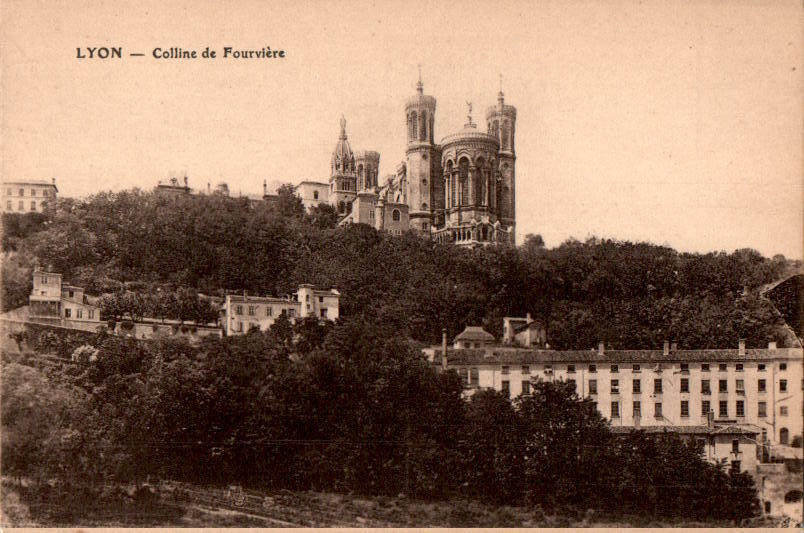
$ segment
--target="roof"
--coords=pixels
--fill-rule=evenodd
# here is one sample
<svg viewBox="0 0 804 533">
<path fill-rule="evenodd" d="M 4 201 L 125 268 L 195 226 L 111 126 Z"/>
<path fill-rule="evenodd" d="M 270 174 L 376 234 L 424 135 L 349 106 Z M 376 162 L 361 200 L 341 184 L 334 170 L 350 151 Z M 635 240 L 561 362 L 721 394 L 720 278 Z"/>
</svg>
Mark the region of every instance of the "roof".
<svg viewBox="0 0 804 533">
<path fill-rule="evenodd" d="M 675 433 L 691 435 L 755 435 L 760 434 L 758 430 L 748 428 L 744 426 L 730 425 L 716 425 L 710 426 L 678 426 L 674 425 L 660 426 L 643 426 L 639 427 L 629 426 L 615 426 L 611 427 L 612 433 L 619 434 L 627 434 L 633 431 L 641 431 L 648 434 L 669 433 Z"/>
<path fill-rule="evenodd" d="M 482 349 L 448 349 L 448 360 L 450 365 L 471 364 L 491 365 L 496 364 L 559 363 L 563 362 L 572 363 L 586 362 L 591 363 L 614 363 L 618 362 L 637 363 L 686 362 L 692 361 L 715 362 L 790 359 L 801 360 L 804 355 L 802 348 L 758 349 L 746 349 L 742 356 L 737 349 L 717 349 L 681 350 L 671 351 L 666 356 L 662 350 L 606 350 L 602 355 L 596 350 L 569 350 L 565 351 L 493 346 Z"/>
<path fill-rule="evenodd" d="M 298 304 L 298 302 L 289 298 L 285 298 L 270 296 L 243 295 L 239 294 L 227 294 L 226 298 L 233 302 L 244 303 L 248 303 L 252 302 L 257 303 L 269 303 Z"/>
<path fill-rule="evenodd" d="M 57 191 L 58 189 L 54 182 L 50 181 L 42 180 L 13 180 L 5 181 L 5 180 L 1 182 L 4 185 L 17 185 L 38 186 L 42 186 L 51 187 Z"/>
<path fill-rule="evenodd" d="M 477 326 L 467 326 L 459 335 L 455 337 L 454 341 L 463 340 L 472 340 L 491 341 L 495 341 L 494 336 L 487 332 L 481 327 Z"/>
<path fill-rule="evenodd" d="M 325 182 L 321 182 L 309 180 L 301 181 L 301 182 L 295 186 L 297 188 L 304 184 L 309 184 L 324 187 L 324 188 L 329 187 L 329 184 Z"/>
<path fill-rule="evenodd" d="M 451 134 L 444 137 L 441 142 L 441 145 L 445 147 L 456 142 L 467 141 L 479 141 L 484 142 L 498 146 L 499 142 L 494 136 L 478 130 L 475 124 L 466 124 L 463 129 L 456 133 Z"/>
<path fill-rule="evenodd" d="M 514 325 L 513 329 L 515 333 L 521 332 L 531 328 L 540 328 L 540 324 L 535 321 L 531 320 L 530 322 L 526 322 L 518 325 Z"/>
</svg>

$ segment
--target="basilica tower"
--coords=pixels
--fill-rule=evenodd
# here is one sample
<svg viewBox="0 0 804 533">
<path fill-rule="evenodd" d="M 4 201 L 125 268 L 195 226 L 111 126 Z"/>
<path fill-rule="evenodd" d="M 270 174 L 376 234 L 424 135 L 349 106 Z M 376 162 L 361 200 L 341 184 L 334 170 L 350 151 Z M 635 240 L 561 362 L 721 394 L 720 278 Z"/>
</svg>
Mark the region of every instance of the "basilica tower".
<svg viewBox="0 0 804 533">
<path fill-rule="evenodd" d="M 504 96 L 501 86 L 497 105 L 487 109 L 486 116 L 488 133 L 499 141 L 498 162 L 498 178 L 496 186 L 497 202 L 497 217 L 503 225 L 512 228 L 511 233 L 513 239 L 515 224 L 515 135 L 516 113 L 515 107 L 504 104 Z"/>
<path fill-rule="evenodd" d="M 407 202 L 409 206 L 410 220 L 410 228 L 416 231 L 430 233 L 434 213 L 444 209 L 443 201 L 444 197 L 443 184 L 434 178 L 440 174 L 440 154 L 438 148 L 434 143 L 434 119 L 436 98 L 423 94 L 423 86 L 420 75 L 417 85 L 417 94 L 407 100 L 405 107 L 407 130 L 406 163 Z"/>
<path fill-rule="evenodd" d="M 351 211 L 351 204 L 356 195 L 357 185 L 357 177 L 355 165 L 355 158 L 346 134 L 346 122 L 344 116 L 340 120 L 340 136 L 332 155 L 330 183 L 330 203 L 336 207 L 339 215 L 344 215 Z"/>
</svg>

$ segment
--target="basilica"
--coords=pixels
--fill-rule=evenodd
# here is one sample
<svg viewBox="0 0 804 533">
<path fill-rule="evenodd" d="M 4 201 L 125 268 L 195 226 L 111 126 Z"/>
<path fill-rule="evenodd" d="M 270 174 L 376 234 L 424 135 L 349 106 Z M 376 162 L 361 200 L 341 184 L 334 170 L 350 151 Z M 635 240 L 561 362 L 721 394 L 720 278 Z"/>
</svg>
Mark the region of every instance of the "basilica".
<svg viewBox="0 0 804 533">
<path fill-rule="evenodd" d="M 437 242 L 471 246 L 497 243 L 514 244 L 515 216 L 515 107 L 505 104 L 502 89 L 498 95 L 497 105 L 488 108 L 485 113 L 486 131 L 481 131 L 473 121 L 470 103 L 467 121 L 461 130 L 443 137 L 437 144 L 434 135 L 436 99 L 425 93 L 420 78 L 415 93 L 405 103 L 407 141 L 404 161 L 396 167 L 395 173 L 380 179 L 378 174 L 380 155 L 377 151 L 363 150 L 353 151 L 347 137 L 345 118 L 340 119 L 340 134 L 331 158 L 329 183 L 305 181 L 296 186 L 296 191 L 308 209 L 321 203 L 329 203 L 337 209 L 341 224 L 363 223 L 393 234 L 411 230 L 430 237 Z"/>
</svg>

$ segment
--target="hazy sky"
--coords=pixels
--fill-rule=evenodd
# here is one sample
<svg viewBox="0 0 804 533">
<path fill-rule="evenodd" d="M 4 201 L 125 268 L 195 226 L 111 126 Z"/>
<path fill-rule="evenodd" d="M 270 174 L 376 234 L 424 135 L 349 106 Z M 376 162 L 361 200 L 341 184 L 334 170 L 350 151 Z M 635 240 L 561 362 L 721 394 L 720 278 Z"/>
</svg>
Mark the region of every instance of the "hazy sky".
<svg viewBox="0 0 804 533">
<path fill-rule="evenodd" d="M 186 173 L 193 188 L 226 180 L 234 193 L 260 194 L 263 181 L 327 180 L 341 114 L 345 115 L 352 149 L 372 149 L 381 152 L 381 174 L 391 173 L 404 156 L 404 100 L 414 92 L 420 62 L 426 93 L 437 97 L 435 134 L 438 140 L 466 122 L 466 101 L 473 101 L 475 122 L 483 123 L 484 108 L 495 103 L 501 73 L 507 102 L 517 107 L 517 236 L 540 232 L 551 247 L 570 237 L 602 236 L 667 244 L 685 251 L 733 250 L 744 247 L 801 258 L 804 241 L 802 19 L 802 2 L 676 2 L 642 1 L 554 2 L 323 2 L 209 2 L 72 2 L 2 0 L 2 178 L 56 178 L 62 196 L 75 196 L 134 187 L 149 189 L 172 172 Z M 157 60 L 150 55 L 155 47 L 203 50 L 207 45 L 221 54 L 223 47 L 285 49 L 286 59 Z M 76 47 L 123 46 L 123 60 L 78 60 Z"/>
</svg>

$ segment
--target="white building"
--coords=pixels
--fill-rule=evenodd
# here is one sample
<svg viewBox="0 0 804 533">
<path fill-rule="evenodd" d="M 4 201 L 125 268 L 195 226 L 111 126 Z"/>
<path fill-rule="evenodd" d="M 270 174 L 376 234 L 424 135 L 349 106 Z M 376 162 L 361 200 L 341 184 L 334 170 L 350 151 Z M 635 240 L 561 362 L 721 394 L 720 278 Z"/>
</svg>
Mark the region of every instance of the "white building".
<svg viewBox="0 0 804 533">
<path fill-rule="evenodd" d="M 28 314 L 29 318 L 35 321 L 43 321 L 93 332 L 101 323 L 100 309 L 89 296 L 84 293 L 84 289 L 80 287 L 64 284 L 60 273 L 48 272 L 36 269 L 33 274 L 33 287 L 29 299 Z"/>
<path fill-rule="evenodd" d="M 286 298 L 228 294 L 224 302 L 224 331 L 226 335 L 241 335 L 254 328 L 264 331 L 268 329 L 280 315 L 285 314 L 292 322 L 298 318 L 315 317 L 322 320 L 336 320 L 339 316 L 339 306 L 340 294 L 336 289 L 324 290 L 316 290 L 313 285 L 303 284 L 296 293 Z"/>
<path fill-rule="evenodd" d="M 8 213 L 20 213 L 37 212 L 41 213 L 44 209 L 44 205 L 47 201 L 55 199 L 57 196 L 58 190 L 55 183 L 55 177 L 51 181 L 39 180 L 35 180 L 3 181 L 0 190 L 3 193 L 0 202 L 3 212 Z"/>
</svg>

